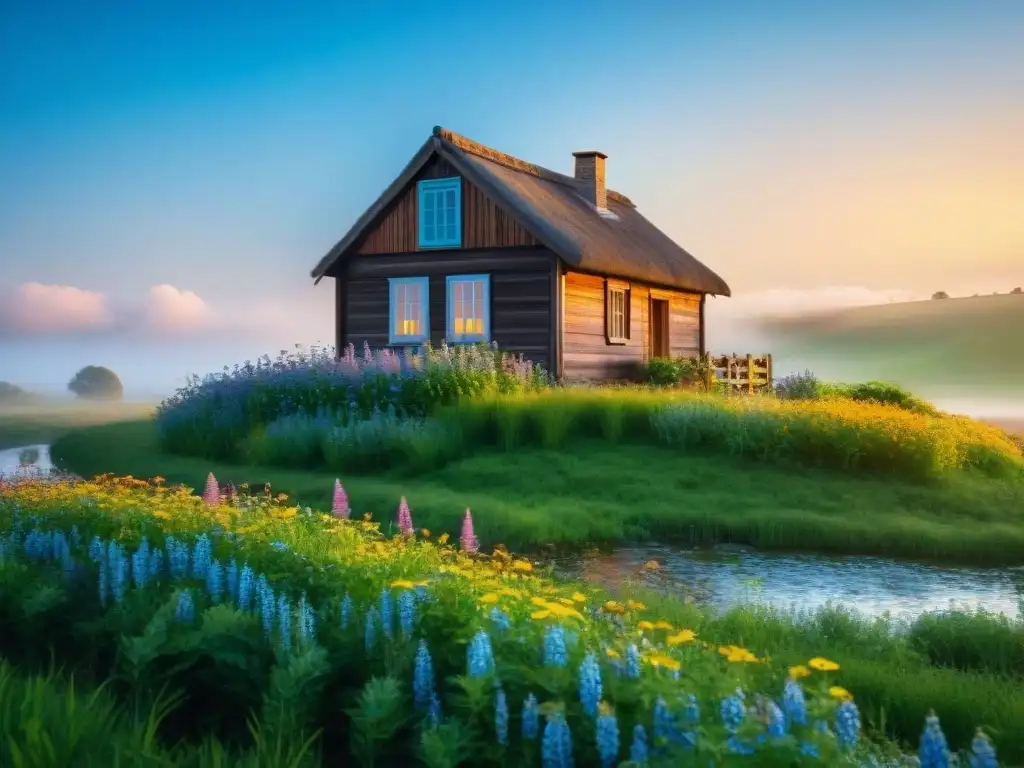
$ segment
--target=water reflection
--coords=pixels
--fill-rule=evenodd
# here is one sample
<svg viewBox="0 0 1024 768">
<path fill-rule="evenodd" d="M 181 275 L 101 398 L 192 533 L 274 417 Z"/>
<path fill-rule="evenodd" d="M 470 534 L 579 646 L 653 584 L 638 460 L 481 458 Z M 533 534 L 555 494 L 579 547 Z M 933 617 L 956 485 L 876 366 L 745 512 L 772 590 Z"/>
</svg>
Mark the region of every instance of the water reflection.
<svg viewBox="0 0 1024 768">
<path fill-rule="evenodd" d="M 49 446 L 45 445 L 35 445 L 8 449 L 0 450 L 0 476 L 35 474 L 50 474 L 54 468 L 50 457 Z"/>
<path fill-rule="evenodd" d="M 887 613 L 907 620 L 928 611 L 956 608 L 981 608 L 1018 618 L 1024 587 L 1024 567 L 993 569 L 944 567 L 867 557 L 834 558 L 811 555 L 772 554 L 741 548 L 726 547 L 698 551 L 651 545 L 623 547 L 611 553 L 591 553 L 553 558 L 551 562 L 559 574 L 613 587 L 631 578 L 663 591 L 719 609 L 727 609 L 743 603 L 764 602 L 786 610 L 813 610 L 830 603 L 848 605 L 867 617 Z M 660 565 L 657 569 L 644 569 L 644 564 L 654 560 Z"/>
</svg>

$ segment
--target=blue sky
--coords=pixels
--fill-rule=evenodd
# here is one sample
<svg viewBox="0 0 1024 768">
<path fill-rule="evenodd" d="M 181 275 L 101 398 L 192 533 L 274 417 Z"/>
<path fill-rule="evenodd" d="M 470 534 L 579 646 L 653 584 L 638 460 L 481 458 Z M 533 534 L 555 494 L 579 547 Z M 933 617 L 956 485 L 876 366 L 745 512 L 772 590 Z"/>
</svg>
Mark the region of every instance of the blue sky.
<svg viewBox="0 0 1024 768">
<path fill-rule="evenodd" d="M 190 371 L 202 372 L 295 342 L 331 341 L 331 289 L 314 289 L 307 272 L 390 181 L 437 123 L 547 167 L 569 172 L 572 150 L 595 147 L 608 153 L 608 184 L 633 198 L 647 216 L 731 282 L 739 308 L 766 300 L 856 301 L 948 291 L 1006 290 L 1024 281 L 1024 142 L 1024 2 L 934 2 L 502 3 L 387 4 L 248 2 L 83 2 L 4 4 L 0 16 L 0 304 L 32 283 L 78 289 L 81 294 L 49 294 L 55 303 L 101 300 L 111 321 L 101 331 L 23 325 L 0 336 L 0 378 L 45 388 L 62 388 L 78 364 L 102 361 L 123 372 L 129 391 L 164 392 Z M 155 306 L 166 323 L 142 321 Z"/>
</svg>

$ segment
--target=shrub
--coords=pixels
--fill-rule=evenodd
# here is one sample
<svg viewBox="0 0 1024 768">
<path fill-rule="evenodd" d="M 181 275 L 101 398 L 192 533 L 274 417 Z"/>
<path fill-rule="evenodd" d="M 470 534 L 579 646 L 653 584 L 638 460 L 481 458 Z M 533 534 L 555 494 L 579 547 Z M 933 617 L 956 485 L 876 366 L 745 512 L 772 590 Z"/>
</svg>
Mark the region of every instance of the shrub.
<svg viewBox="0 0 1024 768">
<path fill-rule="evenodd" d="M 854 400 L 864 402 L 873 402 L 892 405 L 914 412 L 934 415 L 938 413 L 937 409 L 929 403 L 915 396 L 905 389 L 895 384 L 876 381 L 870 381 L 866 383 L 839 385 L 837 394 Z"/>
<path fill-rule="evenodd" d="M 1019 621 L 1012 621 L 1004 615 L 978 611 L 948 611 L 922 615 L 911 625 L 908 635 L 910 646 L 928 659 L 934 665 L 976 672 L 982 672 L 1015 677 L 1024 677 L 1024 625 Z"/>
<path fill-rule="evenodd" d="M 369 419 L 352 421 L 345 425 L 333 427 L 322 434 L 321 445 L 326 467 L 339 472 L 354 471 L 368 471 L 405 466 L 418 471 L 439 467 L 458 453 L 458 440 L 456 435 L 444 425 L 432 419 L 412 418 L 401 419 L 393 411 L 386 413 L 375 412 Z"/>
<path fill-rule="evenodd" d="M 310 415 L 327 412 L 360 418 L 393 407 L 400 416 L 425 417 L 437 407 L 486 392 L 504 393 L 536 389 L 548 385 L 546 373 L 522 358 L 501 354 L 498 350 L 478 345 L 424 350 L 420 355 L 383 350 L 373 353 L 367 345 L 361 358 L 356 356 L 351 345 L 339 359 L 331 349 L 314 349 L 307 353 L 283 355 L 272 361 L 269 356 L 201 380 L 196 377 L 158 408 L 157 419 L 162 447 L 170 452 L 220 459 L 236 459 L 243 442 L 255 431 L 283 417 L 302 413 Z"/>
<path fill-rule="evenodd" d="M 819 381 L 809 369 L 801 374 L 792 374 L 776 381 L 773 386 L 775 394 L 781 399 L 794 400 L 808 400 L 818 398 L 821 393 Z"/>
<path fill-rule="evenodd" d="M 693 361 L 683 357 L 670 358 L 671 357 L 653 358 L 644 366 L 646 380 L 655 387 L 668 387 L 677 386 L 688 381 L 694 376 L 696 367 Z"/>
<path fill-rule="evenodd" d="M 110 369 L 100 366 L 86 366 L 77 372 L 68 385 L 68 389 L 78 397 L 86 399 L 111 400 L 119 400 L 123 398 L 123 386 L 117 375 Z"/>
</svg>

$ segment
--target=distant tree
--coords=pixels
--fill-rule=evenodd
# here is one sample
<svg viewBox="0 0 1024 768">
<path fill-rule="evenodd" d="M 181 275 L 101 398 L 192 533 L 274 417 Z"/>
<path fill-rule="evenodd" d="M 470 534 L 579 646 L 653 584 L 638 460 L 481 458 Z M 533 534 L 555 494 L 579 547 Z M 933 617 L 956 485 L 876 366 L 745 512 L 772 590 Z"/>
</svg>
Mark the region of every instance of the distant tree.
<svg viewBox="0 0 1024 768">
<path fill-rule="evenodd" d="M 950 295 L 944 291 L 938 291 L 932 295 L 932 300 L 939 299 L 948 299 Z"/>
<path fill-rule="evenodd" d="M 123 386 L 117 375 L 109 369 L 101 366 L 86 366 L 77 373 L 68 385 L 68 389 L 80 398 L 88 399 L 119 400 L 123 398 Z"/>
<path fill-rule="evenodd" d="M 1024 288 L 1020 287 L 1016 287 L 1010 291 L 1011 296 L 1012 295 L 1019 295 L 1024 294 Z"/>
<path fill-rule="evenodd" d="M 24 398 L 26 393 L 23 389 L 15 385 L 5 381 L 0 381 L 0 403 L 7 403 Z"/>
</svg>

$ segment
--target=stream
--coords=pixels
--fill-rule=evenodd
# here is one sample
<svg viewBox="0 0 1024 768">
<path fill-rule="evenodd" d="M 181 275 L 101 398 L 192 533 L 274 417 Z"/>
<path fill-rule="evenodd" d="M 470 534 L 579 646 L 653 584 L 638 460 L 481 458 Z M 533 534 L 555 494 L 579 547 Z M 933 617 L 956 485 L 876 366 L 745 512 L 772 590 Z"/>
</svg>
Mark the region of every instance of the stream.
<svg viewBox="0 0 1024 768">
<path fill-rule="evenodd" d="M 766 603 L 786 611 L 811 611 L 829 604 L 841 604 L 869 618 L 889 614 L 894 618 L 909 620 L 925 612 L 955 608 L 987 610 L 1020 619 L 1024 593 L 1024 566 L 994 569 L 942 566 L 863 556 L 833 557 L 808 554 L 777 554 L 740 547 L 724 546 L 701 550 L 663 545 L 623 545 L 610 552 L 591 552 L 558 556 L 546 560 L 558 575 L 614 588 L 630 578 L 646 585 L 721 610 L 752 602 Z M 0 450 L 0 477 L 12 475 L 48 475 L 55 469 L 46 444 Z M 643 567 L 654 560 L 658 568 Z"/>
</svg>

